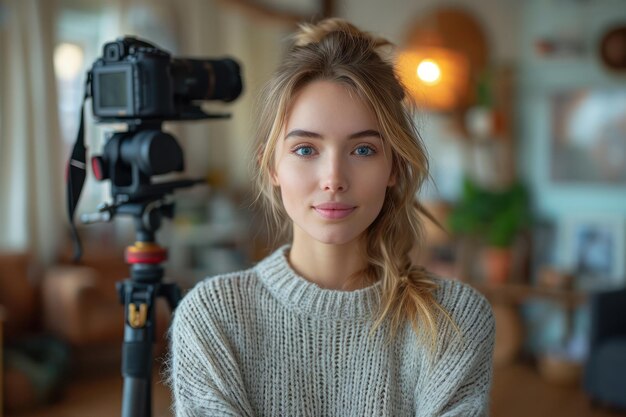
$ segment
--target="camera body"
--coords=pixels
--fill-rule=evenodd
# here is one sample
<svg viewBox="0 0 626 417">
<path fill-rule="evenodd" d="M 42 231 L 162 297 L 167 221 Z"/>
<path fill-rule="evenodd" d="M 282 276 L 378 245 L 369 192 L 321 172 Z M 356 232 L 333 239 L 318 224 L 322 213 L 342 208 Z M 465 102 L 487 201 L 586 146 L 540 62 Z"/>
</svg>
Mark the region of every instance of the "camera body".
<svg viewBox="0 0 626 417">
<path fill-rule="evenodd" d="M 138 120 L 191 120 L 209 117 L 193 102 L 205 100 L 219 100 L 227 102 L 235 100 L 241 92 L 242 84 L 239 64 L 231 59 L 196 59 L 174 58 L 167 52 L 145 41 L 132 37 L 126 37 L 104 44 L 103 56 L 94 63 L 91 72 L 92 76 L 91 89 L 93 114 L 101 122 Z"/>
</svg>

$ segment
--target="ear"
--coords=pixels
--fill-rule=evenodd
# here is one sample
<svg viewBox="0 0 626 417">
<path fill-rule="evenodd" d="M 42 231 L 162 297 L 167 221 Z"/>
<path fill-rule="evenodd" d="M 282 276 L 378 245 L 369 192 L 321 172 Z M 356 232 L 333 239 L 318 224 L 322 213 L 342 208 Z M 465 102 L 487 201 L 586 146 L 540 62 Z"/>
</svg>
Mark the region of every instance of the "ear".
<svg viewBox="0 0 626 417">
<path fill-rule="evenodd" d="M 280 182 L 279 182 L 277 174 L 274 168 L 273 167 L 270 171 L 270 179 L 273 186 L 278 187 L 280 186 Z"/>
<path fill-rule="evenodd" d="M 257 169 L 261 170 L 263 165 L 262 162 L 264 150 L 264 146 L 260 146 L 258 150 L 257 149 L 256 157 L 257 161 L 256 168 Z M 271 167 L 269 173 L 270 177 L 270 181 L 273 186 L 280 186 L 276 172 L 274 167 Z"/>
</svg>

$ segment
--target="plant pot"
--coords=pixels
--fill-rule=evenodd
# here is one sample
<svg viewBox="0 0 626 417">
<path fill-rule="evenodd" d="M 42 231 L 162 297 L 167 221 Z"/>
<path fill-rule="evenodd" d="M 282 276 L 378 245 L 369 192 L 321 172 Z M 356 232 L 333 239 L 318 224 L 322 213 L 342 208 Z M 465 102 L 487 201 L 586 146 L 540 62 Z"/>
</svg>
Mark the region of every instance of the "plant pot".
<svg viewBox="0 0 626 417">
<path fill-rule="evenodd" d="M 502 284 L 507 281 L 508 277 L 510 276 L 512 261 L 512 250 L 508 248 L 486 247 L 482 253 L 482 265 L 486 280 L 490 284 Z"/>
</svg>

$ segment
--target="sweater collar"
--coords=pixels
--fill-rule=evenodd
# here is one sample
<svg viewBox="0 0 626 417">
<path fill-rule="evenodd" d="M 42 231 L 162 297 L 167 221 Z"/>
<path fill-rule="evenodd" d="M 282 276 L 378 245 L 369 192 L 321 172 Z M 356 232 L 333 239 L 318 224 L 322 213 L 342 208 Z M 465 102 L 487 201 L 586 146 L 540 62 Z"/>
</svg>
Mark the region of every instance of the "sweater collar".
<svg viewBox="0 0 626 417">
<path fill-rule="evenodd" d="M 279 302 L 288 308 L 307 315 L 336 320 L 352 320 L 363 321 L 371 319 L 380 301 L 381 281 L 362 289 L 347 291 L 325 289 L 307 280 L 295 272 L 288 261 L 287 256 L 290 246 L 284 245 L 257 265 L 256 269 L 263 283 Z"/>
</svg>

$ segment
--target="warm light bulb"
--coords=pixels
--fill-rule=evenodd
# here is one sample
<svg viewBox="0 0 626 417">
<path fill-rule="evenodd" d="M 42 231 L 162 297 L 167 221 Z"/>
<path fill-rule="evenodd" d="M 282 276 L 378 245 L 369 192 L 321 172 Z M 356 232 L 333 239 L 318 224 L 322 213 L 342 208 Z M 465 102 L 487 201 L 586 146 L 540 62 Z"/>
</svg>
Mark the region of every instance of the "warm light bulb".
<svg viewBox="0 0 626 417">
<path fill-rule="evenodd" d="M 77 45 L 69 43 L 61 43 L 54 49 L 54 66 L 56 74 L 60 79 L 67 80 L 71 80 L 76 77 L 83 67 L 84 55 L 82 48 Z"/>
<path fill-rule="evenodd" d="M 418 78 L 426 83 L 432 84 L 437 82 L 440 78 L 441 72 L 439 65 L 434 61 L 430 59 L 425 59 L 420 62 L 417 68 L 417 74 Z"/>
</svg>

